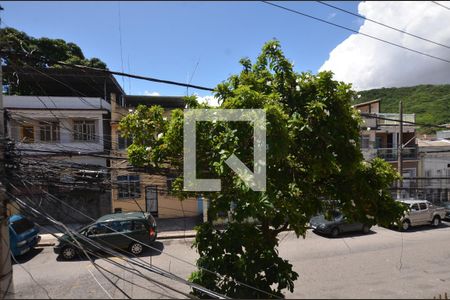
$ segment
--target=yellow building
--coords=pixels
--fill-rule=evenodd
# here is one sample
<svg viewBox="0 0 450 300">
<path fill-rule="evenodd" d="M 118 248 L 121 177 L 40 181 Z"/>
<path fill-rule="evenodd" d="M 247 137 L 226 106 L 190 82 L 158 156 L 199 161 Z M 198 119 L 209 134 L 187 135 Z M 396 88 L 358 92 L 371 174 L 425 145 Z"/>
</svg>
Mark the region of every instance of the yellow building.
<svg viewBox="0 0 450 300">
<path fill-rule="evenodd" d="M 122 117 L 126 115 L 140 104 L 148 106 L 158 105 L 164 108 L 168 118 L 172 109 L 181 108 L 182 110 L 185 106 L 182 97 L 144 96 L 136 96 L 126 95 L 120 99 L 116 99 L 112 95 L 111 108 L 111 155 L 115 157 L 123 157 L 123 160 L 117 159 L 112 159 L 110 164 L 111 170 L 111 199 L 113 211 L 138 211 L 143 210 L 152 213 L 155 217 L 162 218 L 192 217 L 202 215 L 203 202 L 195 198 L 191 198 L 181 201 L 177 197 L 170 195 L 171 185 L 176 176 L 169 174 L 161 175 L 142 172 L 134 172 L 131 165 L 128 164 L 126 147 L 128 146 L 128 141 L 119 136 L 118 125 Z"/>
</svg>

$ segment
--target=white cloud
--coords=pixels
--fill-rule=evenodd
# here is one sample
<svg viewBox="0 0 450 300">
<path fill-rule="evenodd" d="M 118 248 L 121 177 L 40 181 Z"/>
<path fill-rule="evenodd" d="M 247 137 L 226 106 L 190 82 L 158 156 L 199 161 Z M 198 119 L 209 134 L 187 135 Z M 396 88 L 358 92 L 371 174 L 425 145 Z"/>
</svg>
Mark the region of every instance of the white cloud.
<svg viewBox="0 0 450 300">
<path fill-rule="evenodd" d="M 332 12 L 334 13 L 330 13 L 327 18 L 329 20 L 331 20 L 335 18 L 337 14 L 336 12 Z"/>
<path fill-rule="evenodd" d="M 151 92 L 146 90 L 145 92 L 144 90 L 144 95 L 151 96 L 160 96 L 160 93 L 159 93 L 155 91 Z"/>
<path fill-rule="evenodd" d="M 352 34 L 334 49 L 330 53 L 329 59 L 320 67 L 319 71 L 330 70 L 335 72 L 335 79 L 353 83 L 353 87 L 358 90 L 364 90 L 372 88 L 410 86 L 420 84 L 437 84 L 450 83 L 450 64 L 445 62 L 430 58 L 357 34 Z M 396 2 L 392 1 L 387 2 L 369 1 L 359 3 L 358 10 L 361 15 L 374 20 L 445 45 L 450 45 L 450 16 L 448 11 L 430 1 L 407 2 L 403 1 Z M 446 48 L 421 40 L 367 21 L 364 21 L 358 32 L 372 35 L 394 43 L 439 57 L 450 60 L 450 50 Z"/>
<path fill-rule="evenodd" d="M 196 94 L 195 95 L 197 96 L 197 100 L 201 103 L 207 103 L 211 106 L 219 106 L 218 99 L 211 95 L 205 96 L 200 96 Z"/>
</svg>

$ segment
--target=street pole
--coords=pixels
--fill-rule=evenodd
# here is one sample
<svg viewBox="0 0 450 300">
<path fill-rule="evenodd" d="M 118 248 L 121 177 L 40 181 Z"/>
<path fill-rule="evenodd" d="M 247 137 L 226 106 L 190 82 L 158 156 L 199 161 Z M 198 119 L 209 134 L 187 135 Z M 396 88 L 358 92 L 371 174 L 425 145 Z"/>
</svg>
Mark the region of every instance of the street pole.
<svg viewBox="0 0 450 300">
<path fill-rule="evenodd" d="M 5 185 L 3 181 L 5 177 L 5 151 L 6 145 L 4 121 L 3 91 L 3 83 L 2 86 L 2 90 L 0 93 L 0 265 L 0 299 L 10 298 L 11 300 L 13 293 L 13 282 L 9 234 L 7 219 L 7 203 L 8 201 L 5 192 L 6 192 Z M 0 81 L 2 84 L 2 67 L 0 61 Z"/>
<path fill-rule="evenodd" d="M 399 129 L 398 146 L 397 155 L 398 171 L 400 174 L 400 176 L 403 176 L 403 159 L 402 155 L 403 143 L 403 109 L 402 102 L 400 99 L 399 104 L 399 121 L 400 119 Z M 402 177 L 401 177 L 398 182 L 397 194 L 397 198 L 400 199 L 401 191 L 403 186 Z"/>
</svg>

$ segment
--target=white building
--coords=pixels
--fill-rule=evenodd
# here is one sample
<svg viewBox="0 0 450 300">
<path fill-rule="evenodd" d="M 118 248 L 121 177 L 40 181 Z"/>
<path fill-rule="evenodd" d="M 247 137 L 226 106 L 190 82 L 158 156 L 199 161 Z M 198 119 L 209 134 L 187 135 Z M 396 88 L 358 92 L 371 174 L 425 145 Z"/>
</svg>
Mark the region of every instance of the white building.
<svg viewBox="0 0 450 300">
<path fill-rule="evenodd" d="M 8 113 L 7 132 L 9 137 L 14 140 L 16 149 L 26 155 L 43 155 L 56 154 L 60 152 L 73 152 L 78 153 L 69 159 L 74 162 L 106 166 L 106 159 L 101 157 L 83 156 L 83 154 L 100 154 L 105 153 L 104 122 L 110 114 L 111 104 L 101 98 L 94 98 L 34 96 L 10 96 L 4 95 L 4 106 Z"/>
<path fill-rule="evenodd" d="M 42 210 L 46 210 L 55 218 L 68 223 L 74 223 L 91 221 L 85 215 L 95 218 L 112 211 L 110 190 L 111 186 L 108 169 L 111 146 L 111 95 L 115 95 L 120 101 L 125 93 L 112 75 L 102 72 L 73 69 L 50 68 L 38 70 L 34 68 L 17 68 L 10 70 L 5 66 L 6 79 L 13 78 L 12 82 L 5 88 L 10 94 L 3 94 L 7 135 L 13 143 L 14 149 L 9 151 L 15 157 L 11 164 L 17 167 L 10 175 L 21 188 L 15 191 L 20 197 L 25 196 L 39 201 Z M 84 215 L 68 213 L 67 208 L 61 201 L 82 211 Z M 48 197 L 49 193 L 59 200 L 59 204 Z"/>
<path fill-rule="evenodd" d="M 446 139 L 424 140 L 418 139 L 419 153 L 419 178 L 423 178 L 418 182 L 418 186 L 423 189 L 425 198 L 431 201 L 436 202 L 448 201 L 450 198 L 450 140 Z"/>
</svg>

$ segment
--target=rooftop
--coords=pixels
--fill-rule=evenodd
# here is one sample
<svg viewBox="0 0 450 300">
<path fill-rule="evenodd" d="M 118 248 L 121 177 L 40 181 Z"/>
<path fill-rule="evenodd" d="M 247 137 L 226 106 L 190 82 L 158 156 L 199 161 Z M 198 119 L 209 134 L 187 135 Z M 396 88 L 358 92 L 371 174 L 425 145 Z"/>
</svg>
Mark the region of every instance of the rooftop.
<svg viewBox="0 0 450 300">
<path fill-rule="evenodd" d="M 12 77 L 19 82 L 21 90 L 27 91 L 22 94 L 25 95 L 54 96 L 65 96 L 98 97 L 109 99 L 111 93 L 115 93 L 119 96 L 125 94 L 113 75 L 102 71 L 87 70 L 72 68 L 48 68 L 44 69 L 25 67 L 17 67 L 3 66 L 4 78 Z"/>
</svg>

